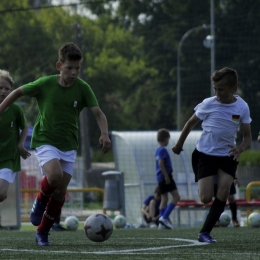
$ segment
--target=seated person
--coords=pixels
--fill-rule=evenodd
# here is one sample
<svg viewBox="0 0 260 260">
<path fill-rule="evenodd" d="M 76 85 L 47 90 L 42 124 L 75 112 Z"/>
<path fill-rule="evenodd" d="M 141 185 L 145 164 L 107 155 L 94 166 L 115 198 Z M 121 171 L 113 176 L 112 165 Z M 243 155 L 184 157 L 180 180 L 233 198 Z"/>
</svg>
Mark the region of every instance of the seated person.
<svg viewBox="0 0 260 260">
<path fill-rule="evenodd" d="M 140 211 L 142 211 L 145 222 L 152 228 L 156 228 L 159 224 L 159 215 L 160 211 L 159 208 L 161 201 L 161 196 L 159 186 L 156 186 L 155 190 L 154 191 L 154 195 L 149 195 L 145 200 L 143 203 L 142 210 Z"/>
</svg>

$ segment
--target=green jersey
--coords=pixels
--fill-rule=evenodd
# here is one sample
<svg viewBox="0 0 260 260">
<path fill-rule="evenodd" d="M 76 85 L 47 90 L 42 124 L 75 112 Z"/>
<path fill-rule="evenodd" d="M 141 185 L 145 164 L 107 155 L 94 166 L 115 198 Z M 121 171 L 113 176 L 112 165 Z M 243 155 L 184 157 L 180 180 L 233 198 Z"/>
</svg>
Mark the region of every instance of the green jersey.
<svg viewBox="0 0 260 260">
<path fill-rule="evenodd" d="M 1 117 L 0 124 L 0 169 L 7 168 L 11 169 L 14 173 L 21 170 L 20 161 L 20 155 L 18 149 L 18 145 L 20 138 L 20 131 L 26 126 L 26 122 L 22 108 L 16 104 L 12 104 L 4 111 Z"/>
<path fill-rule="evenodd" d="M 31 146 L 32 149 L 44 145 L 51 145 L 62 151 L 77 150 L 78 146 L 78 121 L 81 110 L 85 107 L 91 107 L 98 106 L 97 100 L 92 90 L 88 84 L 81 79 L 77 78 L 73 85 L 69 87 L 62 87 L 58 82 L 58 75 L 52 75 L 43 77 L 31 83 L 24 85 L 23 89 L 26 95 L 36 98 L 39 110 L 39 113 L 35 123 L 32 137 Z"/>
</svg>

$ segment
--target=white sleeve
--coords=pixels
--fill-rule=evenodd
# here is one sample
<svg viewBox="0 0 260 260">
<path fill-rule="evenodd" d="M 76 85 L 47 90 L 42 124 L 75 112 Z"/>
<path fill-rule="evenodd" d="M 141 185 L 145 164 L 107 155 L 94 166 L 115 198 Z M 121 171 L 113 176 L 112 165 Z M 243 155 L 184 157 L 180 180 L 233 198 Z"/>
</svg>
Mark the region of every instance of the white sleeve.
<svg viewBox="0 0 260 260">
<path fill-rule="evenodd" d="M 246 102 L 245 105 L 242 115 L 241 122 L 241 123 L 248 124 L 252 121 L 251 117 L 250 116 L 250 111 L 248 106 Z"/>
</svg>

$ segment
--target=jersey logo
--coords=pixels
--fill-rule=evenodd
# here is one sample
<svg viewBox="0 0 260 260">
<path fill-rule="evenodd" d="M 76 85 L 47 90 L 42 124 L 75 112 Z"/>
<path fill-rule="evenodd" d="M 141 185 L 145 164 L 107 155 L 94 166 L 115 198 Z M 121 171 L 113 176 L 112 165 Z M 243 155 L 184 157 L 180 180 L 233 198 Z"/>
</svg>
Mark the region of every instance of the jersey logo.
<svg viewBox="0 0 260 260">
<path fill-rule="evenodd" d="M 238 122 L 240 119 L 240 115 L 232 115 L 232 121 L 234 121 Z"/>
</svg>

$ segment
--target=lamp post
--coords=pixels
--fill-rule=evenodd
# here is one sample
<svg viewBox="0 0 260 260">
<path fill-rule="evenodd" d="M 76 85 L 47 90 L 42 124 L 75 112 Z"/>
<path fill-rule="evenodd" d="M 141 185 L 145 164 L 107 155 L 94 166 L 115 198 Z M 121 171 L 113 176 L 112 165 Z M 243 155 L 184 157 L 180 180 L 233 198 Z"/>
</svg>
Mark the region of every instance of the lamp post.
<svg viewBox="0 0 260 260">
<path fill-rule="evenodd" d="M 177 57 L 177 130 L 181 130 L 180 127 L 180 119 L 181 101 L 181 79 L 180 64 L 181 50 L 183 43 L 188 37 L 189 35 L 195 31 L 201 30 L 204 29 L 209 29 L 210 27 L 209 25 L 203 24 L 203 25 L 195 27 L 187 31 L 182 37 L 180 41 L 178 46 Z"/>
</svg>

